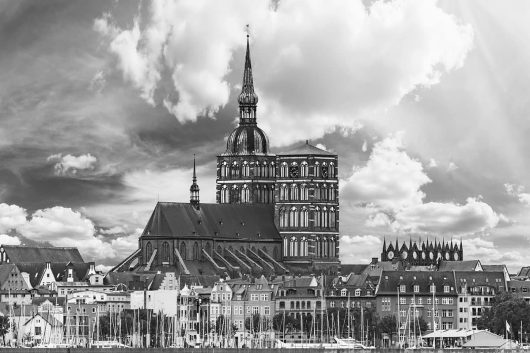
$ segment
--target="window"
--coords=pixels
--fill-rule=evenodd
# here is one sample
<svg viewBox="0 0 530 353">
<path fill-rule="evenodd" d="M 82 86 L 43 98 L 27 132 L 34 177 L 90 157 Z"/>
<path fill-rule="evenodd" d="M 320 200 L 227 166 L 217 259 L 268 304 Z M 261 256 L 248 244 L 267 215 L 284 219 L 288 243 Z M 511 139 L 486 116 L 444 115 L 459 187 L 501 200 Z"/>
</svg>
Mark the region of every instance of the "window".
<svg viewBox="0 0 530 353">
<path fill-rule="evenodd" d="M 333 308 L 335 307 L 335 302 L 333 301 L 330 302 L 330 307 Z"/>
<path fill-rule="evenodd" d="M 265 306 L 264 309 L 264 315 L 268 315 L 266 316 L 270 315 L 270 308 L 269 306 Z"/>
<path fill-rule="evenodd" d="M 361 294 L 361 289 L 356 289 L 355 292 L 355 296 L 360 296 Z"/>
<path fill-rule="evenodd" d="M 417 303 L 419 304 L 417 305 L 422 305 L 423 303 L 423 302 L 422 298 L 418 298 Z"/>
<path fill-rule="evenodd" d="M 449 293 L 450 291 L 450 286 L 446 285 L 444 285 L 444 293 Z"/>
<path fill-rule="evenodd" d="M 419 293 L 419 285 L 414 285 L 413 289 L 414 287 L 414 293 Z"/>
<path fill-rule="evenodd" d="M 261 294 L 260 296 L 260 300 L 263 301 L 268 301 L 268 295 L 266 294 Z"/>
<path fill-rule="evenodd" d="M 259 301 L 259 295 L 257 294 L 251 294 L 251 301 Z"/>
<path fill-rule="evenodd" d="M 405 293 L 406 291 L 406 286 L 404 285 L 400 285 L 400 293 Z"/>
<path fill-rule="evenodd" d="M 413 305 L 415 304 L 415 299 L 413 296 L 410 300 L 410 304 Z"/>
<path fill-rule="evenodd" d="M 436 289 L 436 288 L 435 284 L 431 284 L 430 287 L 430 291 L 431 293 L 435 293 Z"/>
<path fill-rule="evenodd" d="M 400 310 L 400 316 L 402 317 L 406 317 L 406 310 Z"/>
<path fill-rule="evenodd" d="M 341 291 L 341 296 L 347 296 L 347 291 L 344 287 Z"/>
<path fill-rule="evenodd" d="M 401 305 L 405 305 L 406 303 L 406 298 L 401 297 L 400 299 L 400 303 Z"/>
<path fill-rule="evenodd" d="M 431 298 L 427 298 L 427 305 L 431 305 L 432 303 L 432 302 Z"/>
<path fill-rule="evenodd" d="M 41 329 L 41 327 L 39 326 L 35 326 L 35 334 L 36 336 L 40 336 L 42 332 Z"/>
<path fill-rule="evenodd" d="M 386 297 L 382 298 L 382 311 L 390 311 L 391 309 L 391 302 L 390 298 Z"/>
</svg>

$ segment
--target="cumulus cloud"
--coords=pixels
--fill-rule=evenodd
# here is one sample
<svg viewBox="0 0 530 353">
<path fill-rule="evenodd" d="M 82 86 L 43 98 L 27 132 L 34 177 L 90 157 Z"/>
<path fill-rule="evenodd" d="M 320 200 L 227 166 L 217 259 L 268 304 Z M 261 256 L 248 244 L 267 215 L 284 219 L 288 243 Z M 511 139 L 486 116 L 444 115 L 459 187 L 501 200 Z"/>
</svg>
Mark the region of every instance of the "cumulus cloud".
<svg viewBox="0 0 530 353">
<path fill-rule="evenodd" d="M 530 206 L 530 193 L 525 192 L 525 187 L 521 185 L 518 185 L 506 183 L 504 186 L 507 193 L 507 194 L 516 198 L 522 203 L 528 206 Z"/>
<path fill-rule="evenodd" d="M 493 228 L 499 223 L 500 218 L 498 214 L 494 212 L 491 206 L 475 198 L 468 198 L 464 204 L 433 202 L 424 203 L 408 207 L 402 210 L 395 215 L 395 220 L 391 225 L 396 229 L 408 231 L 436 233 L 472 233 L 488 229 Z"/>
<path fill-rule="evenodd" d="M 341 196 L 345 199 L 357 203 L 375 204 L 384 209 L 398 210 L 408 206 L 420 204 L 426 195 L 419 189 L 424 185 L 431 182 L 430 178 L 425 174 L 421 162 L 412 158 L 403 150 L 402 133 L 398 133 L 390 136 L 375 144 L 367 164 L 361 168 L 355 168 L 352 176 L 342 182 Z"/>
<path fill-rule="evenodd" d="M 366 263 L 370 260 L 369 256 L 374 255 L 374 249 L 376 254 L 382 243 L 379 237 L 372 235 L 344 235 L 340 237 L 341 262 L 346 263 Z M 370 248 L 370 252 L 366 250 Z"/>
<path fill-rule="evenodd" d="M 164 105 L 180 122 L 193 121 L 200 115 L 211 116 L 228 101 L 231 85 L 227 78 L 234 53 L 240 53 L 244 45 L 242 29 L 249 22 L 252 27 L 254 70 L 261 112 L 268 117 L 261 124 L 276 136 L 274 143 L 283 144 L 292 142 L 293 138 L 317 138 L 336 126 L 359 128 L 356 118 L 382 111 L 398 103 L 404 96 L 420 87 L 428 87 L 438 83 L 442 74 L 461 67 L 473 41 L 472 29 L 438 7 L 435 0 L 417 2 L 409 0 L 376 1 L 367 8 L 362 1 L 282 1 L 276 4 L 266 0 L 250 2 L 233 0 L 213 4 L 206 0 L 190 2 L 166 0 L 151 2 L 147 16 L 136 16 L 130 29 L 118 27 L 108 13 L 94 21 L 94 29 L 108 40 L 108 50 L 114 54 L 124 78 L 133 84 L 148 103 Z M 171 76 L 169 85 L 164 79 L 167 75 Z"/>
<path fill-rule="evenodd" d="M 0 234 L 0 244 L 3 245 L 20 245 L 21 243 L 21 239 L 16 236 L 12 236 L 5 234 Z"/>
<path fill-rule="evenodd" d="M 352 176 L 342 182 L 341 196 L 343 201 L 352 204 L 365 208 L 368 214 L 364 225 L 368 227 L 381 227 L 396 232 L 410 232 L 442 234 L 464 234 L 480 232 L 496 227 L 500 222 L 507 222 L 506 217 L 496 213 L 491 206 L 482 200 L 480 196 L 476 198 L 469 197 L 464 204 L 452 202 L 424 202 L 425 194 L 421 188 L 425 185 L 432 182 L 426 173 L 421 162 L 409 156 L 403 147 L 402 133 L 391 135 L 375 144 L 369 159 L 364 167 L 354 167 Z"/>
<path fill-rule="evenodd" d="M 475 238 L 467 239 L 463 241 L 464 251 L 466 258 L 471 259 L 482 259 L 484 264 L 505 264 L 514 268 L 526 262 L 525 257 L 516 251 L 500 251 L 493 241 L 492 241 L 477 237 Z"/>
<path fill-rule="evenodd" d="M 9 205 L 5 203 L 0 203 L 0 234 L 13 230 L 22 225 L 26 222 L 27 213 L 25 209 L 16 205 Z"/>
<path fill-rule="evenodd" d="M 47 158 L 47 162 L 55 162 L 54 169 L 56 175 L 74 175 L 81 171 L 90 171 L 95 169 L 97 161 L 97 158 L 89 153 L 77 156 L 69 154 L 65 155 L 59 154 L 52 155 Z"/>
</svg>

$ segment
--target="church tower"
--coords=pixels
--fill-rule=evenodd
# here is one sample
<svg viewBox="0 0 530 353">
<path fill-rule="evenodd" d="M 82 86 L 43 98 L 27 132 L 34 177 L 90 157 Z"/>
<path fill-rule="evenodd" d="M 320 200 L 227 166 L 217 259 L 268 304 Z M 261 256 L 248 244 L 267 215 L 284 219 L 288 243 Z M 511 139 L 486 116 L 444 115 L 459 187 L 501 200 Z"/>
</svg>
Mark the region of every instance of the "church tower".
<svg viewBox="0 0 530 353">
<path fill-rule="evenodd" d="M 239 107 L 239 126 L 234 129 L 228 138 L 225 152 L 217 156 L 217 168 L 216 199 L 217 203 L 257 203 L 270 204 L 274 203 L 274 193 L 276 170 L 275 155 L 270 153 L 267 135 L 257 126 L 257 109 L 258 97 L 254 89 L 249 43 L 249 38 L 247 34 L 247 44 L 242 89 L 238 97 Z"/>
</svg>

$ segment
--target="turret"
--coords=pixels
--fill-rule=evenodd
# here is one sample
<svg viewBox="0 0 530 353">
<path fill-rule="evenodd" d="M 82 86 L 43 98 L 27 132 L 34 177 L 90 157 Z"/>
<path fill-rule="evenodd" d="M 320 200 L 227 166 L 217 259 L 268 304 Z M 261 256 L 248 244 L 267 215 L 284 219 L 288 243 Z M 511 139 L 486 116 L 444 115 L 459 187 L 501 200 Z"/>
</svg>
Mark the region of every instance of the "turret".
<svg viewBox="0 0 530 353">
<path fill-rule="evenodd" d="M 193 205 L 197 208 L 199 208 L 200 201 L 199 200 L 199 193 L 200 189 L 197 183 L 196 170 L 196 165 L 195 156 L 194 154 L 193 167 L 193 171 L 192 184 L 190 187 L 190 203 Z"/>
</svg>

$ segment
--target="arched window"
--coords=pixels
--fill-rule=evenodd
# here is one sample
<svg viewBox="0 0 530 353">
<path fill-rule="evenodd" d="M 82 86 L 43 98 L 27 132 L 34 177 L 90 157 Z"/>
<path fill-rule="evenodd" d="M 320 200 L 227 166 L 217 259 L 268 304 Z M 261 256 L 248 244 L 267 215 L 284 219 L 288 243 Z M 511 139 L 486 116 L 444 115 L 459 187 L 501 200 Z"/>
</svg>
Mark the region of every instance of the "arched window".
<svg viewBox="0 0 530 353">
<path fill-rule="evenodd" d="M 291 184 L 290 189 L 290 200 L 295 200 L 293 201 L 299 200 L 298 190 L 298 186 L 295 184 Z"/>
<path fill-rule="evenodd" d="M 307 256 L 308 254 L 308 242 L 306 236 L 302 237 L 300 244 L 300 256 Z"/>
<path fill-rule="evenodd" d="M 329 200 L 334 201 L 335 199 L 335 187 L 332 185 L 331 184 L 328 190 L 329 192 Z"/>
<path fill-rule="evenodd" d="M 288 177 L 288 166 L 286 162 L 282 162 L 280 172 L 280 177 L 284 178 Z"/>
<path fill-rule="evenodd" d="M 284 238 L 283 241 L 283 255 L 285 256 L 289 256 L 289 242 L 287 238 Z"/>
<path fill-rule="evenodd" d="M 241 202 L 244 203 L 249 203 L 250 201 L 250 194 L 248 186 L 245 184 L 244 184 L 241 190 Z"/>
<path fill-rule="evenodd" d="M 193 246 L 193 260 L 198 260 L 199 258 L 199 247 L 197 242 L 195 242 Z"/>
<path fill-rule="evenodd" d="M 218 254 L 223 255 L 223 251 L 221 246 L 219 245 L 217 248 L 217 253 L 220 253 Z"/>
<path fill-rule="evenodd" d="M 316 177 L 320 177 L 320 166 L 319 162 L 315 162 L 314 169 L 314 176 Z"/>
<path fill-rule="evenodd" d="M 320 194 L 320 200 L 328 201 L 328 188 L 327 184 L 323 184 L 321 187 Z"/>
<path fill-rule="evenodd" d="M 230 192 L 227 186 L 225 185 L 224 184 L 221 190 L 221 203 L 230 203 Z"/>
<path fill-rule="evenodd" d="M 287 214 L 284 208 L 282 206 L 279 211 L 279 216 L 280 228 L 284 228 L 288 226 L 288 219 Z"/>
<path fill-rule="evenodd" d="M 222 178 L 226 178 L 228 174 L 227 169 L 228 171 L 227 163 L 224 161 L 223 160 L 221 167 L 221 176 Z"/>
<path fill-rule="evenodd" d="M 328 257 L 328 239 L 324 237 L 322 240 L 322 257 Z"/>
<path fill-rule="evenodd" d="M 268 203 L 270 202 L 269 197 L 269 191 L 267 186 L 265 184 L 262 189 L 262 193 L 263 197 L 262 198 L 264 203 Z"/>
<path fill-rule="evenodd" d="M 164 262 L 168 262 L 170 261 L 170 257 L 169 244 L 168 242 L 164 242 L 162 245 L 162 261 Z"/>
<path fill-rule="evenodd" d="M 149 242 L 147 242 L 146 247 L 146 257 L 145 261 L 146 263 L 151 260 L 150 259 L 153 251 L 152 248 L 152 244 Z"/>
<path fill-rule="evenodd" d="M 326 228 L 328 228 L 329 225 L 328 220 L 328 211 L 326 207 L 323 207 L 321 214 L 321 227 Z"/>
<path fill-rule="evenodd" d="M 314 227 L 321 227 L 321 212 L 319 207 L 317 206 L 316 206 L 314 211 L 313 214 L 314 223 Z"/>
<path fill-rule="evenodd" d="M 182 259 L 186 260 L 187 258 L 187 251 L 185 242 L 181 242 L 179 252 L 180 250 L 180 254 L 182 258 Z"/>
<path fill-rule="evenodd" d="M 238 163 L 235 160 L 232 164 L 231 169 L 231 177 L 234 178 L 239 178 L 240 172 Z"/>
<path fill-rule="evenodd" d="M 264 161 L 261 168 L 261 175 L 264 177 L 269 177 L 269 172 L 268 168 L 267 163 L 268 162 Z"/>
<path fill-rule="evenodd" d="M 329 249 L 328 251 L 329 257 L 335 257 L 335 240 L 332 238 L 328 240 Z"/>
<path fill-rule="evenodd" d="M 315 253 L 317 257 L 321 257 L 321 242 L 320 238 L 316 238 L 315 241 Z"/>
<path fill-rule="evenodd" d="M 259 162 L 256 161 L 254 165 L 254 176 L 256 177 L 260 177 L 261 175 L 260 171 L 260 167 Z"/>
<path fill-rule="evenodd" d="M 242 173 L 243 177 L 249 177 L 250 173 L 250 169 L 249 165 L 247 161 L 245 161 L 243 162 Z"/>
<path fill-rule="evenodd" d="M 286 184 L 282 184 L 280 187 L 280 200 L 285 200 L 289 199 L 287 197 L 288 193 Z"/>
<path fill-rule="evenodd" d="M 319 200 L 321 199 L 321 195 L 320 184 L 315 184 L 314 191 L 314 200 Z"/>
<path fill-rule="evenodd" d="M 291 239 L 290 244 L 290 256 L 299 256 L 298 246 L 298 242 L 296 238 L 296 237 L 293 236 Z"/>
<path fill-rule="evenodd" d="M 335 209 L 332 207 L 329 212 L 329 225 L 331 228 L 335 228 L 336 226 L 336 218 Z"/>
<path fill-rule="evenodd" d="M 268 190 L 268 196 L 269 194 L 268 200 L 269 198 L 269 203 L 270 203 L 274 202 L 274 186 L 271 186 Z"/>
<path fill-rule="evenodd" d="M 305 161 L 301 163 L 300 170 L 300 176 L 303 177 L 307 177 L 308 175 L 308 165 Z"/>
<path fill-rule="evenodd" d="M 335 166 L 333 162 L 330 162 L 329 167 L 329 172 L 328 170 L 329 176 L 330 177 L 332 178 L 335 177 Z"/>
<path fill-rule="evenodd" d="M 300 187 L 300 200 L 305 201 L 309 200 L 308 199 L 308 188 L 306 184 L 302 184 Z"/>
<path fill-rule="evenodd" d="M 276 175 L 274 162 L 270 162 L 272 163 L 269 166 L 269 176 L 271 177 L 275 177 Z"/>
<path fill-rule="evenodd" d="M 301 211 L 300 222 L 300 226 L 303 227 L 308 227 L 308 211 L 306 207 L 303 207 Z"/>
<path fill-rule="evenodd" d="M 232 187 L 232 191 L 230 197 L 232 203 L 237 203 L 240 201 L 239 194 L 239 188 L 237 185 L 233 185 Z"/>
<path fill-rule="evenodd" d="M 290 210 L 289 215 L 289 227 L 298 227 L 298 211 L 296 207 L 292 207 Z"/>
</svg>

